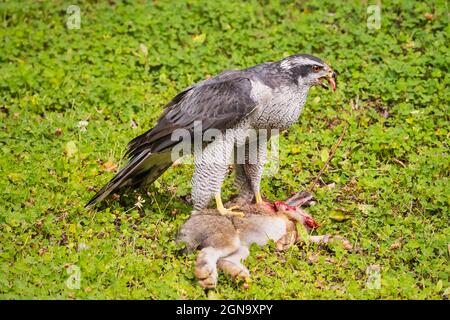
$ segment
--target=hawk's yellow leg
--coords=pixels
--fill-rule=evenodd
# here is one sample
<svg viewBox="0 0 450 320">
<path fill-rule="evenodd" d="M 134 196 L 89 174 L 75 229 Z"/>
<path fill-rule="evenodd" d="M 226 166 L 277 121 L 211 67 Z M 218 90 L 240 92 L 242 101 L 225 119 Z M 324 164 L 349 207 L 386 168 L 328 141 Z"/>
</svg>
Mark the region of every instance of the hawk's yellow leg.
<svg viewBox="0 0 450 320">
<path fill-rule="evenodd" d="M 215 195 L 215 197 L 217 209 L 221 215 L 227 215 L 240 216 L 244 216 L 243 212 L 237 211 L 231 211 L 238 208 L 238 206 L 233 206 L 229 208 L 226 208 L 224 207 L 222 202 L 220 193 L 219 193 Z"/>
</svg>

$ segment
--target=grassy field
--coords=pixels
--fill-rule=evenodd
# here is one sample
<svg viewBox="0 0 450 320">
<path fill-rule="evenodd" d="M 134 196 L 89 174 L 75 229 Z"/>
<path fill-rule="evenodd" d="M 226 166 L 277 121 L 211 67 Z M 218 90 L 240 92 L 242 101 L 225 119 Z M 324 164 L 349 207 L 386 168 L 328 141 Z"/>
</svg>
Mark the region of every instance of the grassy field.
<svg viewBox="0 0 450 320">
<path fill-rule="evenodd" d="M 246 3 L 227 1 L 78 2 L 81 26 L 73 29 L 73 12 L 66 13 L 71 1 L 8 1 L 0 3 L 0 299 L 215 299 L 448 299 L 450 295 L 449 261 L 450 249 L 449 64 L 450 27 L 448 1 L 382 1 L 380 29 L 370 27 L 371 1 L 250 1 Z M 101 210 L 84 211 L 83 206 L 124 162 L 122 158 L 127 142 L 153 125 L 166 102 L 185 86 L 226 69 L 243 68 L 296 53 L 315 54 L 328 62 L 338 73 L 337 93 L 313 87 L 299 122 L 280 138 L 280 171 L 262 183 L 263 194 L 271 200 L 282 199 L 292 192 L 307 188 L 322 168 L 330 151 L 348 122 L 345 138 L 321 179 L 327 184 L 334 184 L 334 188 L 322 187 L 315 190 L 316 204 L 307 210 L 323 225 L 318 232 L 345 235 L 356 247 L 349 253 L 338 245 L 323 249 L 313 245 L 276 253 L 273 244 L 261 249 L 253 246 L 247 263 L 253 278 L 248 290 L 220 275 L 218 289 L 206 292 L 195 283 L 193 271 L 195 255 L 180 255 L 174 241 L 177 230 L 192 210 L 188 202 L 192 165 L 172 167 L 146 192 L 124 195 Z M 380 269 L 381 287 L 371 289 L 369 269 Z M 226 181 L 225 198 L 232 194 L 231 178 Z M 139 193 L 144 200 L 143 209 L 134 206 Z"/>
</svg>

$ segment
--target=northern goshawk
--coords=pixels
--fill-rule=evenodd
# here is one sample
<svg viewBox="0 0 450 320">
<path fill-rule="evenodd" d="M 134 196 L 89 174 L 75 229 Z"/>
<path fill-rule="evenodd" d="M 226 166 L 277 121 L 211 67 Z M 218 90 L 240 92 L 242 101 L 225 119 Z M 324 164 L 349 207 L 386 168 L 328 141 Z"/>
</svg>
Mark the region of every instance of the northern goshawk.
<svg viewBox="0 0 450 320">
<path fill-rule="evenodd" d="M 202 140 L 201 151 L 195 158 L 195 166 L 192 182 L 192 198 L 195 211 L 206 207 L 211 199 L 215 197 L 217 208 L 222 214 L 235 213 L 223 207 L 221 196 L 221 186 L 226 176 L 230 158 L 236 149 L 246 148 L 249 144 L 249 131 L 253 130 L 286 129 L 296 122 L 304 106 L 310 87 L 318 84 L 327 88 L 326 80 L 331 85 L 332 89 L 336 90 L 336 75 L 330 67 L 319 58 L 304 54 L 297 54 L 278 61 L 263 63 L 247 69 L 227 71 L 188 87 L 173 98 L 166 106 L 155 127 L 129 142 L 127 154 L 130 158 L 129 162 L 90 200 L 86 208 L 102 200 L 108 195 L 125 187 L 142 187 L 150 184 L 172 165 L 176 158 L 173 151 L 180 141 L 172 136 L 178 130 L 192 134 L 188 144 L 194 143 L 195 128 L 201 128 L 200 133 L 204 134 L 212 130 L 225 134 L 218 138 Z M 266 142 L 270 137 L 270 133 L 257 141 L 256 156 L 252 158 L 247 154 L 242 163 L 236 164 L 236 181 L 241 187 L 241 195 L 259 203 L 263 201 L 260 192 L 260 183 L 266 156 Z"/>
</svg>

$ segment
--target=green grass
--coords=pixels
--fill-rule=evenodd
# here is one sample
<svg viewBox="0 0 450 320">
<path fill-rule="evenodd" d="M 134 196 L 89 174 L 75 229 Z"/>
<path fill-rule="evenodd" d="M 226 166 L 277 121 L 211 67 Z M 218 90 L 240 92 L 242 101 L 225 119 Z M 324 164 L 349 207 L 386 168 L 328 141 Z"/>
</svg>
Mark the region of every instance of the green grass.
<svg viewBox="0 0 450 320">
<path fill-rule="evenodd" d="M 360 1 L 252 1 L 245 3 L 227 1 L 160 1 L 132 3 L 119 1 L 78 3 L 81 10 L 81 29 L 66 29 L 68 1 L 9 1 L 0 3 L 0 298 L 79 299 L 168 299 L 240 298 L 255 299 L 441 299 L 449 297 L 450 192 L 449 57 L 450 34 L 448 1 L 383 1 L 380 30 L 367 28 L 367 6 Z M 319 232 L 340 234 L 348 238 L 358 249 L 349 253 L 337 246 L 327 249 L 294 247 L 283 253 L 276 253 L 272 246 L 253 249 L 247 264 L 253 276 L 249 290 L 221 276 L 217 290 L 206 293 L 196 284 L 193 272 L 195 255 L 179 255 L 174 240 L 177 231 L 192 208 L 183 200 L 190 192 L 191 166 L 172 167 L 149 191 L 142 211 L 132 207 L 138 195 L 131 193 L 101 210 L 84 211 L 83 206 L 113 174 L 114 165 L 120 166 L 127 141 L 153 126 L 164 104 L 185 86 L 226 69 L 241 68 L 276 59 L 295 53 L 310 53 L 325 59 L 339 73 L 337 93 L 313 87 L 301 119 L 281 138 L 280 171 L 262 183 L 263 194 L 273 200 L 308 187 L 326 161 L 326 156 L 348 122 L 349 126 L 343 142 L 322 178 L 325 183 L 335 183 L 335 188 L 319 188 L 316 192 L 317 204 L 308 209 L 322 225 Z M 381 267 L 381 289 L 368 289 L 366 269 L 374 264 Z M 80 289 L 69 289 L 66 285 L 71 264 L 81 268 Z M 77 126 L 81 120 L 89 121 L 85 132 Z M 226 187 L 225 198 L 234 192 Z M 140 44 L 148 48 L 147 59 Z"/>
</svg>

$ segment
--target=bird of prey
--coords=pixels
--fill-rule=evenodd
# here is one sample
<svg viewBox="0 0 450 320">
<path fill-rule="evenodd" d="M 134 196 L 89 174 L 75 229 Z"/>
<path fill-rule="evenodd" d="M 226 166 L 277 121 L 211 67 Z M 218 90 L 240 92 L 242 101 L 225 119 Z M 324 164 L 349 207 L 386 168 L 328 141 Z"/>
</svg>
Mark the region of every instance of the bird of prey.
<svg viewBox="0 0 450 320">
<path fill-rule="evenodd" d="M 217 209 L 223 214 L 239 214 L 232 209 L 224 207 L 221 198 L 221 186 L 227 174 L 228 161 L 221 161 L 230 158 L 236 148 L 244 148 L 249 142 L 247 132 L 251 130 L 273 129 L 284 130 L 296 122 L 304 106 L 310 87 L 317 85 L 328 88 L 326 80 L 335 92 L 336 86 L 336 75 L 330 66 L 317 57 L 305 54 L 296 54 L 274 62 L 267 62 L 242 70 L 229 70 L 186 88 L 165 105 L 164 110 L 153 128 L 129 142 L 127 153 L 130 160 L 85 206 L 89 207 L 102 200 L 110 194 L 118 191 L 125 187 L 137 188 L 149 185 L 175 162 L 173 151 L 180 139 L 174 139 L 172 134 L 181 128 L 193 135 L 199 123 L 203 134 L 212 129 L 227 133 L 220 138 L 205 142 L 201 146 L 202 152 L 194 159 L 195 166 L 192 181 L 192 196 L 194 211 L 204 209 L 212 198 L 215 197 Z M 259 203 L 263 202 L 260 192 L 260 183 L 266 156 L 264 141 L 258 141 L 257 154 L 254 161 L 247 161 L 248 155 L 241 164 L 236 164 L 236 173 L 235 182 L 241 186 L 241 195 Z M 263 140 L 270 139 L 270 134 Z"/>
</svg>

